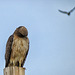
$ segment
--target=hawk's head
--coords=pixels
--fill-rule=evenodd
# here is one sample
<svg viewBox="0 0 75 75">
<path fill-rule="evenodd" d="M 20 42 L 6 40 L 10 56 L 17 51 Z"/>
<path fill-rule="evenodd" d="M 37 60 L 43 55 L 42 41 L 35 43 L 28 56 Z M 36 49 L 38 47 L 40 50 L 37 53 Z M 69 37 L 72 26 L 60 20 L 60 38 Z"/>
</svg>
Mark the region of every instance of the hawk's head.
<svg viewBox="0 0 75 75">
<path fill-rule="evenodd" d="M 15 34 L 20 37 L 24 37 L 28 35 L 28 31 L 27 30 L 24 26 L 21 26 L 17 28 L 14 33 Z"/>
</svg>

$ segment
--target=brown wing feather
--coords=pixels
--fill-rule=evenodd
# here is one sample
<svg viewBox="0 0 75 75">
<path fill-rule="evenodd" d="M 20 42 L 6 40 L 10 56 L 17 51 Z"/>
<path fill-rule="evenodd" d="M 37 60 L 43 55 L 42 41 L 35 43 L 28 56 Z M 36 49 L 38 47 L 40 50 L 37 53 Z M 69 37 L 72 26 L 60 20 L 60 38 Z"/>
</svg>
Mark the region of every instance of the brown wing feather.
<svg viewBox="0 0 75 75">
<path fill-rule="evenodd" d="M 25 57 L 21 65 L 22 68 L 24 64 L 29 51 L 29 41 L 28 43 L 28 49 L 25 55 Z"/>
<path fill-rule="evenodd" d="M 12 48 L 11 50 L 13 39 L 13 35 L 11 35 L 8 40 L 6 46 L 6 50 L 5 57 L 6 63 L 5 67 L 7 67 L 9 63 L 11 54 L 11 52 Z"/>
</svg>

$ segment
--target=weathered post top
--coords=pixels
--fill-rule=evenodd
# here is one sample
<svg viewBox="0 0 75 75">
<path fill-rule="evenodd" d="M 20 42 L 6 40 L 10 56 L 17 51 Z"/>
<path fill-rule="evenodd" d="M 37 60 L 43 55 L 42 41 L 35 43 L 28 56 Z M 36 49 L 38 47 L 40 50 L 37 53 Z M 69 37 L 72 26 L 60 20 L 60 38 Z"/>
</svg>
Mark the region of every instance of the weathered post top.
<svg viewBox="0 0 75 75">
<path fill-rule="evenodd" d="M 21 67 L 13 66 L 9 67 L 6 67 L 4 70 L 4 75 L 25 75 L 25 68 Z"/>
</svg>

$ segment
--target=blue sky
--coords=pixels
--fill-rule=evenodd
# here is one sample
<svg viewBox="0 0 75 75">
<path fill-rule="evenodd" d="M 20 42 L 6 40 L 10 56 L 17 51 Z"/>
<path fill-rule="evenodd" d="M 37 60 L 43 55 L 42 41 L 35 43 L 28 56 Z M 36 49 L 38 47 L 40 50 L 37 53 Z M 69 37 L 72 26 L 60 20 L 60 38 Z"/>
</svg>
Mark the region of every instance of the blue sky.
<svg viewBox="0 0 75 75">
<path fill-rule="evenodd" d="M 15 0 L 11 1 L 7 0 L 8 1 L 2 1 L 0 0 L 0 75 L 3 75 L 3 70 L 5 67 L 5 57 L 4 59 L 5 53 L 6 43 L 8 39 L 8 38 L 14 31 L 17 27 L 21 26 L 25 26 L 28 30 L 29 34 L 28 35 L 30 42 L 30 46 L 29 53 L 26 60 L 24 67 L 26 67 L 27 70 L 25 71 L 26 73 L 26 75 L 75 75 L 75 11 L 70 15 L 72 16 L 68 16 L 59 12 L 58 9 L 65 10 L 63 11 L 68 11 L 74 7 L 75 5 L 75 0 L 40 0 Z"/>
</svg>

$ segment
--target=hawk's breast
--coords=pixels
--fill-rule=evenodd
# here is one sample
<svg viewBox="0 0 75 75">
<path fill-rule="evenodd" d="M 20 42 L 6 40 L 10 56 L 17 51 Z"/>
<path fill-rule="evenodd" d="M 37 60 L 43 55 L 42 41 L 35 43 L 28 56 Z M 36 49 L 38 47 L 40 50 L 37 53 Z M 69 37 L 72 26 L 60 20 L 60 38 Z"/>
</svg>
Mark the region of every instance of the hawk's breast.
<svg viewBox="0 0 75 75">
<path fill-rule="evenodd" d="M 24 57 L 28 49 L 28 42 L 27 38 L 21 38 L 15 35 L 14 35 L 12 47 L 12 55 L 11 53 L 12 57 L 16 58 L 15 57 L 17 56 L 20 57 Z"/>
</svg>

